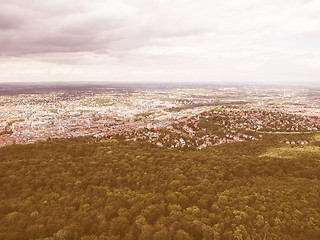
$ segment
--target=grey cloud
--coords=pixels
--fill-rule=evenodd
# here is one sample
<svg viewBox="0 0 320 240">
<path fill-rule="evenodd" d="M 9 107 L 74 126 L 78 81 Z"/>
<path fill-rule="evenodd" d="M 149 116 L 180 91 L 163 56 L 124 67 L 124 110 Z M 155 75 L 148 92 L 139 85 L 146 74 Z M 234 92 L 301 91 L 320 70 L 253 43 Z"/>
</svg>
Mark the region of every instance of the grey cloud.
<svg viewBox="0 0 320 240">
<path fill-rule="evenodd" d="M 0 12 L 0 30 L 5 30 L 16 29 L 20 26 L 22 21 L 18 19 L 15 19 L 10 16 L 9 16 L 2 12 Z"/>
<path fill-rule="evenodd" d="M 147 11 L 141 4 L 139 9 L 136 5 L 126 4 L 120 1 L 112 0 L 106 1 L 94 0 L 89 3 L 88 1 L 40 1 L 31 0 L 27 2 L 15 0 L 11 1 L 5 0 L 0 5 L 0 9 L 6 8 L 6 14 L 1 15 L 3 19 L 0 22 L 0 31 L 1 39 L 0 54 L 20 56 L 19 55 L 36 53 L 92 51 L 101 52 L 105 50 L 124 51 L 141 47 L 150 44 L 154 38 L 174 38 L 185 37 L 202 34 L 208 31 L 208 29 L 200 28 L 194 24 L 183 26 L 182 21 L 191 21 L 183 18 L 183 13 L 179 13 L 179 23 L 175 25 L 175 10 L 170 10 L 168 18 L 163 6 L 159 10 L 155 9 L 149 13 L 151 6 L 156 7 L 155 3 L 151 0 Z"/>
<path fill-rule="evenodd" d="M 0 4 L 0 9 L 6 8 L 6 14 L 0 14 L 0 53 L 8 55 L 20 55 L 33 53 L 60 52 L 91 51 L 98 50 L 102 48 L 108 48 L 110 43 L 119 39 L 122 36 L 120 32 L 127 20 L 119 8 L 119 16 L 113 15 L 104 14 L 103 9 L 94 9 L 87 12 L 76 11 L 80 9 L 68 9 L 67 13 L 63 14 L 56 14 L 57 10 L 50 10 L 47 5 L 34 6 L 33 4 L 23 9 L 21 5 L 11 5 L 9 8 L 7 4 Z M 62 11 L 65 5 L 60 5 Z M 20 14 L 18 15 L 16 9 L 19 9 Z"/>
<path fill-rule="evenodd" d="M 0 31 L 5 31 L 12 30 L 16 29 L 17 30 L 22 26 L 24 22 L 24 18 L 25 12 L 24 10 L 19 8 L 19 7 L 6 4 L 1 4 L 0 2 Z"/>
</svg>

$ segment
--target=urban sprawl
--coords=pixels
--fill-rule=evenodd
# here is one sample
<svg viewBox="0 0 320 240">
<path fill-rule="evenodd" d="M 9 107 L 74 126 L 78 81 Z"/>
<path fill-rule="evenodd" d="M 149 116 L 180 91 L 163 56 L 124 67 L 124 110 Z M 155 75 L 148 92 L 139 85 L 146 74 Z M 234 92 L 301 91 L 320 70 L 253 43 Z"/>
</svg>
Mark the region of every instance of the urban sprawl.
<svg viewBox="0 0 320 240">
<path fill-rule="evenodd" d="M 0 147 L 15 144 L 28 144 L 55 138 L 63 138 L 87 136 L 92 136 L 101 141 L 114 138 L 119 138 L 130 141 L 147 141 L 168 148 L 192 148 L 201 149 L 205 147 L 238 141 L 255 141 L 261 139 L 266 134 L 300 134 L 317 133 L 320 129 L 320 102 L 319 91 L 303 89 L 266 89 L 248 88 L 189 89 L 176 89 L 170 90 L 117 92 L 119 91 L 79 92 L 65 92 L 30 94 L 6 95 L 0 96 Z M 310 141 L 302 138 L 294 141 L 288 140 L 283 142 L 289 144 L 306 144 Z"/>
</svg>

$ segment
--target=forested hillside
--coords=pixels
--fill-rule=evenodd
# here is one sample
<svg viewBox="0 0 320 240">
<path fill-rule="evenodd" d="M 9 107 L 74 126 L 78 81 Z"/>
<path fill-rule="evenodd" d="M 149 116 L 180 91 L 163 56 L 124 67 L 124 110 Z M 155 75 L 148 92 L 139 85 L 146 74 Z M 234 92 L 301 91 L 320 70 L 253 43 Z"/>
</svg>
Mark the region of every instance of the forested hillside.
<svg viewBox="0 0 320 240">
<path fill-rule="evenodd" d="M 225 144 L 197 151 L 191 150 L 183 151 L 158 147 L 147 143 L 116 140 L 97 142 L 90 138 L 75 138 L 62 140 L 51 140 L 30 145 L 13 145 L 0 149 L 0 239 L 46 239 L 50 240 L 75 239 L 87 240 L 122 239 L 186 240 L 191 239 L 235 239 L 239 240 L 280 239 L 320 239 L 320 147 L 318 143 L 307 146 L 285 146 L 271 138 L 258 141 Z"/>
</svg>

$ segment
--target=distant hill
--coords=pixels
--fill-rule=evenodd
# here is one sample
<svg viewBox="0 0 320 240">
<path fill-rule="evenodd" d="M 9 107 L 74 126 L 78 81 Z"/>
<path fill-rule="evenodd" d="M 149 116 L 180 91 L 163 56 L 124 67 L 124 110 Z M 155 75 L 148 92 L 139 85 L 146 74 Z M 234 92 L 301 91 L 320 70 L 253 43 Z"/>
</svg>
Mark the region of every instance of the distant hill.
<svg viewBox="0 0 320 240">
<path fill-rule="evenodd" d="M 155 90 L 178 89 L 190 89 L 209 88 L 216 89 L 224 87 L 232 87 L 241 88 L 245 87 L 278 88 L 302 88 L 315 90 L 316 89 L 320 89 L 320 84 L 306 84 L 302 85 L 298 84 L 283 84 L 279 85 L 271 84 L 253 84 L 231 83 L 204 83 L 200 82 L 196 83 L 185 82 L 161 83 L 139 82 L 128 83 L 120 82 L 92 82 L 89 81 L 85 82 L 31 82 L 9 83 L 0 83 L 0 95 L 27 94 L 33 94 L 51 92 L 95 91 L 116 91 L 127 92 L 143 90 Z"/>
</svg>

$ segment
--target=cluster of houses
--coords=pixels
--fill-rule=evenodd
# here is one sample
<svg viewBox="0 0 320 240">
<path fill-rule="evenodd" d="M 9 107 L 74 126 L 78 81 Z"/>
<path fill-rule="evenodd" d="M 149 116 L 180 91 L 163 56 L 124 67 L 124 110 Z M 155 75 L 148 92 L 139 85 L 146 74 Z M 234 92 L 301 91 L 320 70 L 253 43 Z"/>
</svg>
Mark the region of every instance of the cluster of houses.
<svg viewBox="0 0 320 240">
<path fill-rule="evenodd" d="M 173 121 L 165 128 L 160 126 L 145 128 L 130 134 L 124 134 L 126 139 L 136 141 L 141 140 L 170 148 L 188 148 L 192 147 L 199 149 L 209 146 L 217 145 L 234 142 L 255 141 L 262 139 L 264 134 L 295 134 L 306 133 L 312 131 L 316 131 L 319 129 L 320 119 L 317 117 L 312 117 L 290 114 L 283 112 L 278 109 L 267 109 L 263 110 L 259 109 L 233 108 L 224 107 L 219 109 L 207 111 Z M 300 140 L 298 141 L 286 141 L 287 144 L 308 144 L 307 140 Z"/>
<path fill-rule="evenodd" d="M 320 124 L 319 117 L 311 116 L 307 116 L 299 115 L 291 113 L 287 113 L 283 111 L 278 108 L 260 109 L 254 108 L 223 108 L 225 109 L 202 113 L 202 117 L 209 118 L 220 118 L 224 126 L 229 129 L 243 129 L 247 130 L 260 132 L 265 133 L 269 132 L 288 133 L 293 133 L 313 131 L 318 131 L 320 128 Z"/>
</svg>

